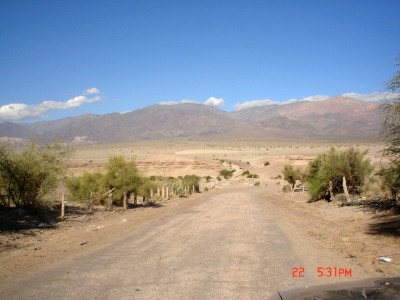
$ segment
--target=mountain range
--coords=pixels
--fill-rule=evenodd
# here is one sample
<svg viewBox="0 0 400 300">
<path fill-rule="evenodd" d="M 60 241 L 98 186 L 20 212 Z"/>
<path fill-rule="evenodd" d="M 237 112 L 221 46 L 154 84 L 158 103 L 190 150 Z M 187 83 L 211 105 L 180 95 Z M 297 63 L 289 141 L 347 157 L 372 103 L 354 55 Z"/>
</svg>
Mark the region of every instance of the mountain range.
<svg viewBox="0 0 400 300">
<path fill-rule="evenodd" d="M 55 138 L 61 138 L 68 142 L 76 144 L 123 142 L 148 139 L 192 138 L 245 139 L 299 139 L 370 140 L 377 140 L 384 117 L 379 104 L 338 96 L 322 101 L 302 101 L 285 104 L 253 107 L 232 112 L 226 112 L 207 105 L 190 103 L 170 105 L 154 105 L 123 114 L 113 113 L 102 115 L 87 114 L 51 121 L 43 121 L 27 124 L 7 122 L 0 124 L 0 139 L 26 139 L 34 137 L 41 141 L 46 142 Z"/>
</svg>

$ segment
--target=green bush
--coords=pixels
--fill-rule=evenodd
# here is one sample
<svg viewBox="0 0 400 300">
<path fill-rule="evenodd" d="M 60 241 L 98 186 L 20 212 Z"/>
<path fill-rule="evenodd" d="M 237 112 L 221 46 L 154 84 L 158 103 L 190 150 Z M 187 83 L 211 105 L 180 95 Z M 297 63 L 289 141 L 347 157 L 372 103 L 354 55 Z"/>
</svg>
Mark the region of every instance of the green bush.
<svg viewBox="0 0 400 300">
<path fill-rule="evenodd" d="M 289 165 L 285 165 L 284 168 L 283 172 L 284 178 L 290 185 L 291 189 L 293 189 L 295 184 L 297 180 L 301 180 L 305 177 L 299 168 L 293 168 L 293 166 Z"/>
<path fill-rule="evenodd" d="M 22 151 L 18 152 L 5 145 L 0 145 L 0 187 L 6 192 L 1 194 L 0 198 L 3 205 L 10 206 L 14 206 L 18 208 L 24 208 L 35 213 L 44 213 L 54 203 L 50 197 L 64 173 L 66 161 L 71 153 L 71 149 L 59 142 L 55 142 L 40 147 L 35 141 L 30 141 Z"/>
<path fill-rule="evenodd" d="M 381 189 L 384 191 L 389 193 L 391 199 L 398 201 L 398 196 L 400 192 L 400 161 L 398 161 L 393 163 L 388 167 L 382 167 L 378 173 L 376 174 L 380 176 L 382 182 L 381 183 Z"/>
<path fill-rule="evenodd" d="M 69 193 L 68 199 L 71 201 L 83 203 L 89 203 L 91 192 L 93 197 L 93 204 L 105 204 L 105 198 L 100 196 L 108 190 L 105 184 L 104 175 L 98 172 L 92 173 L 85 172 L 81 178 L 73 177 L 66 178 L 65 182 Z"/>
<path fill-rule="evenodd" d="M 260 186 L 260 181 L 258 181 L 254 183 L 254 186 Z"/>
<path fill-rule="evenodd" d="M 267 166 L 271 164 L 269 163 L 271 162 L 267 161 L 265 163 L 264 161 L 264 166 Z"/>
<path fill-rule="evenodd" d="M 332 181 L 334 194 L 343 193 L 342 178 L 345 176 L 349 192 L 355 194 L 359 193 L 359 188 L 363 186 L 366 178 L 370 175 L 373 169 L 368 159 L 364 159 L 368 151 L 361 152 L 352 148 L 342 152 L 337 151 L 332 147 L 328 152 L 318 155 L 317 158 L 309 163 L 308 170 L 307 180 L 309 183 L 309 190 L 312 200 L 317 200 L 322 198 L 325 194 L 329 185 L 329 181 Z"/>
<path fill-rule="evenodd" d="M 240 175 L 245 176 L 247 177 L 250 173 L 251 172 L 247 170 L 243 172 L 241 172 L 243 173 Z"/>
<path fill-rule="evenodd" d="M 143 178 L 140 174 L 136 166 L 135 160 L 128 161 L 122 156 L 111 156 L 106 165 L 106 173 L 104 176 L 104 184 L 110 189 L 114 188 L 113 195 L 113 199 L 121 204 L 125 193 L 127 193 L 128 198 L 131 193 L 137 194 L 141 185 L 143 184 Z"/>
<path fill-rule="evenodd" d="M 236 171 L 234 170 L 230 170 L 224 169 L 219 172 L 220 176 L 221 176 L 225 179 L 228 179 L 232 177 L 234 172 Z"/>
</svg>

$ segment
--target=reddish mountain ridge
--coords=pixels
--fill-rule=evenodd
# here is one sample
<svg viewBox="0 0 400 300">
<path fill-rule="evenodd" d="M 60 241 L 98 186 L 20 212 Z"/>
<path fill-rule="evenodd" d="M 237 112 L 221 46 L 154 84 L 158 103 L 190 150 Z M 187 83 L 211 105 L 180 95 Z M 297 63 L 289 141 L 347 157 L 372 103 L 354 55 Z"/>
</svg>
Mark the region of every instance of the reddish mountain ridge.
<svg viewBox="0 0 400 300">
<path fill-rule="evenodd" d="M 8 122 L 0 124 L 0 137 L 27 139 L 34 136 L 41 141 L 48 141 L 54 138 L 61 138 L 72 143 L 106 143 L 150 139 L 193 138 L 244 139 L 297 139 L 306 138 L 343 140 L 347 139 L 364 140 L 377 140 L 383 119 L 383 114 L 380 108 L 379 104 L 361 101 L 344 97 L 333 97 L 323 101 L 301 101 L 287 104 L 252 107 L 233 112 L 225 112 L 213 107 L 200 104 L 155 105 L 123 114 L 115 113 L 100 115 L 89 114 L 47 122 L 38 122 L 30 124 L 17 124 Z"/>
</svg>

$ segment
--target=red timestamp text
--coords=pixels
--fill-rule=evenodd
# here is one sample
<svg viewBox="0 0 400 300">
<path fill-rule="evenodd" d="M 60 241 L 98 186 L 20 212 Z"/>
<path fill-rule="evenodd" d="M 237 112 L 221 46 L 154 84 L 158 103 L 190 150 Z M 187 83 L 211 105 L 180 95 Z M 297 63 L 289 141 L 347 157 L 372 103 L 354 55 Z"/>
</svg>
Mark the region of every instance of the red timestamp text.
<svg viewBox="0 0 400 300">
<path fill-rule="evenodd" d="M 323 267 L 319 266 L 318 268 L 317 266 L 316 273 L 317 277 L 352 277 L 353 273 L 351 268 L 335 267 Z M 297 267 L 297 266 L 292 268 L 292 277 L 299 278 L 300 278 L 304 277 L 305 273 L 306 272 L 304 267 Z"/>
<path fill-rule="evenodd" d="M 351 268 L 333 267 L 317 267 L 317 276 L 320 277 L 352 277 L 352 270 Z"/>
</svg>

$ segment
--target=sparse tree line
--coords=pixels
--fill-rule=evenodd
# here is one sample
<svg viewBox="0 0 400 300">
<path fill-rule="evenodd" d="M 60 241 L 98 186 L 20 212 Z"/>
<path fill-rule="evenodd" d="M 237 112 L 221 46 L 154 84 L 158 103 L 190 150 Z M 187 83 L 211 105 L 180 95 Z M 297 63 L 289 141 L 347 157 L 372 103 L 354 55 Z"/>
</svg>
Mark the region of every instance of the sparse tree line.
<svg viewBox="0 0 400 300">
<path fill-rule="evenodd" d="M 289 165 L 285 166 L 283 171 L 284 179 L 289 182 L 292 191 L 297 180 L 309 184 L 309 192 L 312 200 L 317 200 L 323 198 L 332 198 L 335 194 L 344 193 L 360 194 L 363 190 L 367 190 L 373 184 L 379 184 L 381 191 L 385 193 L 386 199 L 395 201 L 400 205 L 399 197 L 400 189 L 400 70 L 398 69 L 387 84 L 388 95 L 382 106 L 385 114 L 385 119 L 381 133 L 387 144 L 382 155 L 390 160 L 389 166 L 382 166 L 379 171 L 373 174 L 374 169 L 369 160 L 365 158 L 366 152 L 361 152 L 352 148 L 345 151 L 338 151 L 333 148 L 328 152 L 318 155 L 316 159 L 310 162 L 306 170 L 296 169 Z M 400 67 L 400 57 L 399 62 L 396 67 Z"/>
<path fill-rule="evenodd" d="M 60 202 L 56 193 L 56 189 L 62 180 L 68 190 L 67 195 L 69 201 L 87 204 L 90 212 L 93 205 L 105 205 L 109 207 L 116 205 L 127 208 L 127 201 L 133 197 L 133 204 L 137 206 L 137 199 L 140 195 L 147 204 L 153 205 L 165 199 L 176 196 L 183 197 L 200 191 L 200 177 L 196 175 L 181 176 L 177 178 L 156 176 L 145 177 L 138 170 L 135 161 L 126 159 L 121 156 L 111 156 L 105 166 L 105 171 L 92 173 L 86 172 L 80 177 L 66 175 L 66 163 L 72 152 L 71 148 L 57 141 L 47 145 L 39 145 L 35 141 L 31 141 L 24 149 L 17 151 L 5 145 L 0 145 L 0 206 L 22 208 L 33 213 L 43 214 Z"/>
</svg>

